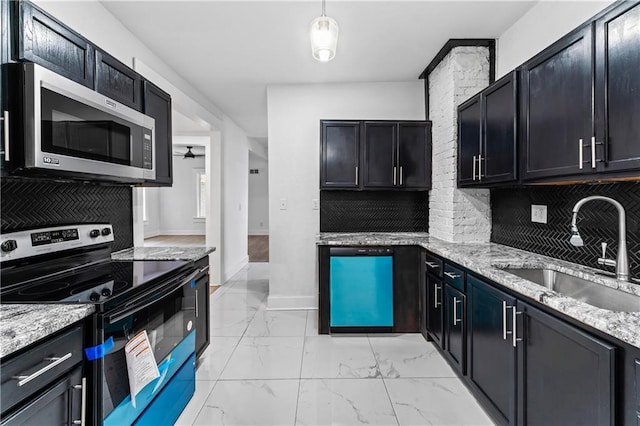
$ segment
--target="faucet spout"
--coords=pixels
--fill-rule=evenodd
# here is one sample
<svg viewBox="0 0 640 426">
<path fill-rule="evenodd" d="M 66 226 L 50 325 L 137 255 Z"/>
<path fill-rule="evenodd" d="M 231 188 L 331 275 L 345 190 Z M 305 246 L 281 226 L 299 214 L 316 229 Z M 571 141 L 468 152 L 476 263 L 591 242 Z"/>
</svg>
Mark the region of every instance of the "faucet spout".
<svg viewBox="0 0 640 426">
<path fill-rule="evenodd" d="M 616 277 L 620 280 L 629 281 L 629 265 L 626 238 L 626 219 L 624 207 L 617 201 L 608 197 L 595 195 L 583 198 L 576 203 L 572 210 L 571 236 L 570 243 L 576 246 L 582 246 L 583 242 L 577 227 L 577 215 L 581 207 L 586 203 L 590 201 L 597 200 L 606 201 L 615 206 L 618 212 L 618 256 L 616 262 Z"/>
</svg>

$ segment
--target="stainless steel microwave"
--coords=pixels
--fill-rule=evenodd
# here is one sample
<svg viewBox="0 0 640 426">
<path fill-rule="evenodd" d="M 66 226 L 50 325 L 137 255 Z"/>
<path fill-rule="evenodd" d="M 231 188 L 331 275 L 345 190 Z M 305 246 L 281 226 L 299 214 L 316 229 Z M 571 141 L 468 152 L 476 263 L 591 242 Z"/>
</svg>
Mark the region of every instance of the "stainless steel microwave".
<svg viewBox="0 0 640 426">
<path fill-rule="evenodd" d="M 43 176 L 59 176 L 87 180 L 101 180 L 134 183 L 155 179 L 155 120 L 143 114 L 32 62 L 7 65 L 7 97 L 8 115 L 5 119 L 5 152 L 5 166 L 11 174 Z"/>
</svg>

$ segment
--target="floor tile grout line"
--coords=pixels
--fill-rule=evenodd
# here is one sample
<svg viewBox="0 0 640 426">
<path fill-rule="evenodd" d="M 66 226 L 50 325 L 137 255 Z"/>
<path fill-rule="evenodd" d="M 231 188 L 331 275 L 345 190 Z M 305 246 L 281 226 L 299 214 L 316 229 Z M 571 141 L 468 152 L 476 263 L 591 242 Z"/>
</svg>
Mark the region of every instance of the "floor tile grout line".
<svg viewBox="0 0 640 426">
<path fill-rule="evenodd" d="M 380 368 L 380 363 L 372 344 L 370 334 L 367 334 L 367 339 L 373 353 L 374 358 L 376 361 L 376 367 L 380 375 L 388 399 L 397 425 L 401 425 L 400 424 L 395 408 L 387 387 L 384 376 Z"/>
<path fill-rule="evenodd" d="M 294 418 L 294 425 L 297 425 L 297 416 L 299 405 L 301 386 L 302 375 L 302 371 L 304 360 L 304 352 L 306 341 L 306 337 L 307 339 L 306 333 L 308 322 L 309 311 L 307 311 L 305 322 L 305 326 L 303 332 L 303 340 L 301 357 L 301 361 L 298 378 L 298 391 L 296 399 L 296 404 Z"/>
</svg>

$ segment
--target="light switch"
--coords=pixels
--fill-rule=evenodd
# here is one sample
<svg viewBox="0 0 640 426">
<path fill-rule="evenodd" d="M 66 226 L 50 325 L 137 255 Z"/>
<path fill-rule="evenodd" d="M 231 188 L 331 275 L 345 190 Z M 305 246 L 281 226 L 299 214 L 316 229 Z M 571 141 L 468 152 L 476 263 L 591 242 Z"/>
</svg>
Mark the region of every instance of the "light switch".
<svg viewBox="0 0 640 426">
<path fill-rule="evenodd" d="M 312 199 L 312 209 L 315 210 L 319 210 L 319 200 L 317 199 Z"/>
<path fill-rule="evenodd" d="M 531 221 L 535 223 L 539 223 L 546 224 L 547 222 L 547 206 L 545 205 L 531 205 Z"/>
<path fill-rule="evenodd" d="M 287 210 L 287 199 L 280 199 L 279 202 L 280 210 Z"/>
</svg>

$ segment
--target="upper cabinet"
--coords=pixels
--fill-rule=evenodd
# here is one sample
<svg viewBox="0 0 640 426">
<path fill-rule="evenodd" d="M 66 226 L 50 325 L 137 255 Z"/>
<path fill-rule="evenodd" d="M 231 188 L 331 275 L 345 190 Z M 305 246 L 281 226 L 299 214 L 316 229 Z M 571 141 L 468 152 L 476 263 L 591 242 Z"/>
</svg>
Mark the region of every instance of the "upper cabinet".
<svg viewBox="0 0 640 426">
<path fill-rule="evenodd" d="M 144 108 L 143 113 L 155 119 L 155 145 L 156 149 L 155 158 L 156 177 L 154 181 L 147 181 L 144 185 L 151 186 L 171 186 L 173 181 L 172 176 L 172 140 L 171 99 L 170 95 L 148 81 L 144 81 Z"/>
<path fill-rule="evenodd" d="M 100 50 L 96 50 L 96 56 L 95 89 L 96 91 L 136 110 L 142 111 L 142 94 L 143 78 L 133 70 L 122 63 L 110 55 Z"/>
<path fill-rule="evenodd" d="M 94 46 L 87 40 L 39 9 L 29 2 L 14 2 L 14 24 L 17 31 L 16 40 L 17 49 L 14 55 L 16 60 L 34 62 L 83 85 L 93 89 L 94 81 Z"/>
<path fill-rule="evenodd" d="M 514 182 L 517 177 L 517 99 L 517 72 L 512 72 L 495 83 L 480 93 L 459 106 L 458 113 L 458 187 L 475 186 L 492 186 L 497 183 Z"/>
<path fill-rule="evenodd" d="M 640 169 L 640 144 L 637 139 L 640 132 L 640 71 L 640 2 L 619 2 L 589 23 L 574 31 L 522 66 L 521 100 L 523 165 L 523 181 L 587 180 L 637 177 Z"/>
<path fill-rule="evenodd" d="M 321 123 L 321 189 L 393 189 L 424 190 L 429 189 L 431 177 L 431 123 L 423 121 L 323 121 Z"/>
</svg>

